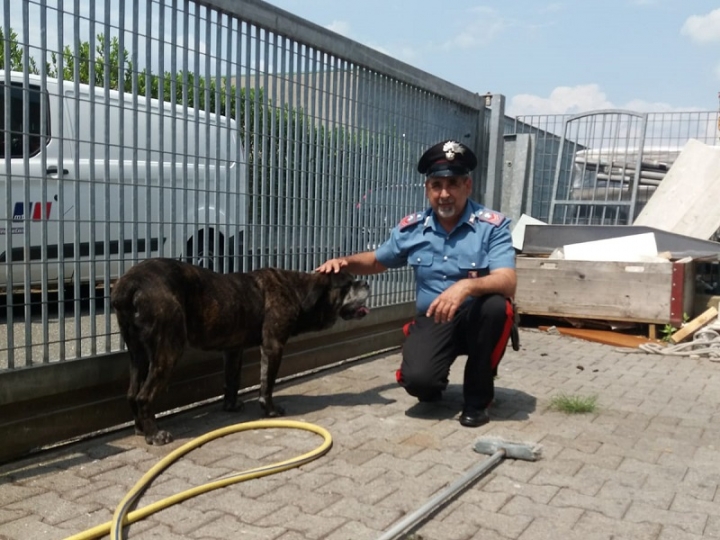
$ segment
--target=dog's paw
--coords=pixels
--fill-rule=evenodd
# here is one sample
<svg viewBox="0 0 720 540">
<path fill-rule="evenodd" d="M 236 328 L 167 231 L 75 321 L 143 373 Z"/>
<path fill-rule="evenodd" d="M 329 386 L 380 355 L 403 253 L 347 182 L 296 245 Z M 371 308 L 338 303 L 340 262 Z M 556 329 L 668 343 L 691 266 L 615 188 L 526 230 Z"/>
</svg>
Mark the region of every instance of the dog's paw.
<svg viewBox="0 0 720 540">
<path fill-rule="evenodd" d="M 235 403 L 225 402 L 223 404 L 222 410 L 229 412 L 240 412 L 244 410 L 245 406 L 244 402 L 240 401 Z"/>
<path fill-rule="evenodd" d="M 281 417 L 285 415 L 285 411 L 283 407 L 276 406 L 269 410 L 267 409 L 264 410 L 264 416 L 270 418 L 274 418 Z"/>
<path fill-rule="evenodd" d="M 169 443 L 173 441 L 173 436 L 168 432 L 163 430 L 159 430 L 152 436 L 146 436 L 145 439 L 148 444 L 152 445 L 161 446 Z"/>
</svg>

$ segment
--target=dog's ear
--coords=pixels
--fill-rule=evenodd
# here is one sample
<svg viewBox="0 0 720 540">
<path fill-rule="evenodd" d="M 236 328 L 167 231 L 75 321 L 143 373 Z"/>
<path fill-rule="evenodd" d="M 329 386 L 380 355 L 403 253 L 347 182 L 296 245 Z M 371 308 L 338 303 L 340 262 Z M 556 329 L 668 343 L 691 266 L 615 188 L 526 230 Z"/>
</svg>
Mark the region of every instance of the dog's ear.
<svg viewBox="0 0 720 540">
<path fill-rule="evenodd" d="M 329 288 L 330 278 L 327 274 L 315 274 L 309 290 L 301 302 L 301 307 L 302 311 L 309 311 L 315 306 L 324 292 Z"/>
<path fill-rule="evenodd" d="M 313 276 L 314 277 L 311 288 L 303 299 L 301 303 L 303 311 L 307 311 L 313 308 L 320 299 L 323 294 L 328 293 L 334 289 L 341 289 L 345 286 L 353 281 L 353 277 L 345 271 L 327 274 L 321 273 L 314 273 Z"/>
</svg>

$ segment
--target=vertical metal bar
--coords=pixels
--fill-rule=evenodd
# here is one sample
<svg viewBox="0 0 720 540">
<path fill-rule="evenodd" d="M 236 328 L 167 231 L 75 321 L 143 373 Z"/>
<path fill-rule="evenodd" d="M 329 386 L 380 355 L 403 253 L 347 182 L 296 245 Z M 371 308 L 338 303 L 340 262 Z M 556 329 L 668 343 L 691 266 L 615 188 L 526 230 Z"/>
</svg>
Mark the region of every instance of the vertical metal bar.
<svg viewBox="0 0 720 540">
<path fill-rule="evenodd" d="M 131 261 L 127 261 L 125 255 L 118 260 L 118 277 L 124 274 L 127 262 L 134 265 L 138 260 L 139 226 L 139 159 L 138 142 L 140 125 L 138 112 L 139 106 L 139 81 L 138 76 L 139 66 L 138 62 L 139 58 L 138 52 L 139 46 L 139 0 L 132 0 L 132 41 L 130 62 L 132 66 L 131 79 L 131 101 L 132 105 L 131 136 L 131 174 L 130 191 L 125 188 L 124 181 L 119 187 L 119 191 L 123 200 L 128 193 L 128 200 L 124 203 L 130 206 L 130 212 L 126 211 L 128 206 L 122 207 L 119 213 L 120 221 L 118 225 L 120 232 L 120 246 L 125 241 L 125 230 L 129 230 L 131 247 L 130 254 Z M 128 224 L 124 218 L 129 215 L 130 223 Z M 144 159 L 149 162 L 147 150 Z M 124 344 L 120 343 L 118 348 L 123 349 Z M 108 325 L 111 317 L 107 317 Z"/>
<path fill-rule="evenodd" d="M 300 124 L 301 135 L 300 142 L 301 153 L 300 160 L 300 190 L 299 197 L 301 212 L 301 218 L 303 223 L 301 241 L 304 255 L 301 269 L 306 270 L 312 268 L 311 249 L 312 238 L 311 206 L 309 183 L 309 152 L 308 148 L 311 143 L 311 138 L 309 133 L 312 128 L 313 119 L 310 115 L 309 105 L 310 101 L 310 74 L 312 69 L 310 57 L 311 51 L 309 47 L 301 45 L 301 52 L 299 77 L 303 80 L 302 87 L 302 118 Z"/>
<path fill-rule="evenodd" d="M 332 143 L 334 118 L 330 116 L 332 96 L 332 85 L 331 81 L 332 73 L 330 69 L 330 56 L 326 53 L 321 53 L 321 86 L 319 99 L 320 123 L 322 138 L 320 139 L 321 151 L 320 167 L 322 172 L 320 176 L 323 222 L 321 227 L 323 250 L 315 263 L 319 264 L 324 260 L 332 256 L 334 249 L 332 242 L 332 230 L 335 225 L 332 212 L 334 195 L 333 188 L 336 183 L 331 181 L 331 175 L 333 159 L 332 154 Z"/>
<path fill-rule="evenodd" d="M 204 175 L 206 164 L 200 157 L 200 129 L 202 102 L 204 105 L 204 93 L 207 84 L 202 77 L 201 68 L 201 58 L 200 54 L 202 29 L 201 24 L 203 13 L 207 16 L 208 8 L 193 3 L 194 11 L 194 43 L 193 68 L 194 72 L 193 81 L 193 119 L 192 126 L 193 130 L 192 185 L 186 192 L 186 205 L 192 214 L 192 222 L 189 231 L 186 225 L 187 219 L 183 221 L 183 229 L 182 236 L 184 243 L 186 238 L 192 238 L 192 250 L 188 249 L 186 244 L 183 251 L 187 252 L 186 260 L 198 262 L 199 246 L 200 217 L 199 212 L 201 207 L 200 200 L 201 179 Z"/>
<path fill-rule="evenodd" d="M 79 317 L 80 305 L 80 299 L 79 276 L 81 275 L 80 260 L 81 216 L 81 192 L 82 186 L 80 165 L 81 145 L 80 139 L 81 135 L 79 130 L 81 102 L 80 91 L 80 51 L 81 47 L 80 38 L 81 33 L 80 20 L 80 0 L 74 0 L 74 60 L 73 64 L 74 118 L 75 133 L 74 144 L 74 188 L 73 192 L 75 213 L 75 217 L 73 225 L 73 275 L 74 279 L 73 286 L 73 328 L 75 357 L 77 357 L 81 349 L 81 329 Z M 94 86 L 94 79 L 89 76 L 88 85 L 90 91 L 87 106 L 90 110 L 94 110 L 93 92 Z M 93 137 L 90 133 L 90 142 L 83 143 L 88 147 L 90 160 L 87 166 L 88 174 L 91 182 L 93 149 L 91 142 Z M 91 64 L 88 68 L 88 72 L 94 76 L 94 71 Z M 95 30 L 91 20 L 90 29 L 90 35 Z M 94 3 L 91 7 L 91 19 L 94 14 Z"/>
<path fill-rule="evenodd" d="M 254 109 L 255 113 L 255 151 L 262 156 L 266 156 L 267 110 L 267 88 L 260 82 L 265 80 L 265 73 L 261 69 L 263 59 L 263 43 L 266 38 L 266 30 L 255 26 L 255 33 L 255 82 L 256 96 Z M 269 247 L 267 241 L 267 232 L 270 224 L 268 220 L 268 185 L 265 163 L 258 158 L 255 163 L 257 173 L 256 177 L 259 186 L 260 208 L 260 240 L 261 266 L 269 266 Z"/>
<path fill-rule="evenodd" d="M 111 0 L 105 0 L 104 6 L 103 51 L 104 60 L 103 65 L 104 100 L 104 155 L 102 205 L 102 211 L 98 214 L 103 217 L 101 225 L 102 229 L 103 253 L 101 268 L 103 269 L 103 281 L 109 285 L 110 254 L 110 186 L 117 174 L 117 182 L 122 182 L 120 162 L 112 163 L 111 149 L 115 142 L 122 148 L 123 137 L 121 131 L 119 140 L 113 141 L 111 135 L 111 111 L 116 104 L 118 108 L 119 126 L 113 126 L 113 130 L 123 128 L 122 94 L 118 94 L 118 103 L 114 104 L 110 96 L 110 92 L 112 85 L 112 76 L 110 63 L 111 55 L 111 25 L 110 20 Z M 98 280 L 96 258 L 92 258 L 89 262 L 91 269 L 91 279 L 88 285 L 88 293 L 90 328 L 90 355 L 97 355 L 97 318 L 95 298 Z M 122 62 L 122 49 L 117 57 L 120 65 Z M 122 255 L 122 245 L 118 245 L 118 255 Z M 122 79 L 118 80 L 118 93 L 120 84 Z"/>
<path fill-rule="evenodd" d="M 144 67 L 145 81 L 144 111 L 145 121 L 145 138 L 144 145 L 145 149 L 144 196 L 145 203 L 144 208 L 144 224 L 145 250 L 144 257 L 149 258 L 151 254 L 152 237 L 157 236 L 159 249 L 166 250 L 164 232 L 160 213 L 155 214 L 152 210 L 154 204 L 160 206 L 163 195 L 163 187 L 162 183 L 163 175 L 162 166 L 158 171 L 158 177 L 157 190 L 153 190 L 153 179 L 152 162 L 162 158 L 162 147 L 159 146 L 158 151 L 154 151 L 152 144 L 153 132 L 153 118 L 155 114 L 152 108 L 152 90 L 155 78 L 152 72 L 153 31 L 155 23 L 153 15 L 153 2 L 146 0 L 145 23 L 145 63 Z M 160 100 L 162 95 L 162 87 L 158 86 Z M 155 136 L 161 137 L 163 133 L 156 133 Z M 167 250 L 163 254 L 168 255 Z"/>
<path fill-rule="evenodd" d="M 302 241 L 303 233 L 306 223 L 302 218 L 301 194 L 300 187 L 301 180 L 302 124 L 302 116 L 304 112 L 300 106 L 303 94 L 302 77 L 302 46 L 295 41 L 290 40 L 291 52 L 288 70 L 289 84 L 289 97 L 290 109 L 289 113 L 292 120 L 292 148 L 291 152 L 292 158 L 292 171 L 287 171 L 292 173 L 292 220 L 291 243 L 295 254 L 293 258 L 294 264 L 293 268 L 299 270 L 305 267 L 303 258 L 304 248 Z"/>
<path fill-rule="evenodd" d="M 505 96 L 498 94 L 492 95 L 492 110 L 487 173 L 487 182 L 484 196 L 482 203 L 486 206 L 492 208 L 497 208 L 501 207 L 503 155 L 503 130 L 505 114 Z"/>
<path fill-rule="evenodd" d="M 7 340 L 7 369 L 15 369 L 14 314 L 14 293 L 13 268 L 16 264 L 12 257 L 13 249 L 13 240 L 12 230 L 14 225 L 12 208 L 13 200 L 12 181 L 6 181 L 4 190 L 6 223 L 2 224 L 10 234 L 6 234 L 6 263 L 3 271 L 6 277 L 7 287 L 6 316 L 6 327 L 5 332 Z M 2 128 L 5 134 L 4 139 L 5 173 L 8 180 L 13 177 L 12 159 L 7 158 L 12 155 L 12 138 L 8 136 L 12 129 L 12 97 L 13 89 L 11 75 L 11 70 L 6 68 L 3 77 L 4 87 L 3 91 L 4 103 L 4 124 Z M 11 66 L 10 48 L 10 2 L 4 2 L 3 19 L 3 33 L 4 37 L 3 50 L 3 66 Z"/>
<path fill-rule="evenodd" d="M 174 223 L 172 214 L 166 215 L 168 192 L 167 182 L 173 178 L 166 178 L 169 171 L 166 171 L 165 163 L 173 159 L 172 155 L 167 160 L 165 137 L 173 134 L 166 134 L 165 125 L 165 92 L 166 88 L 165 71 L 165 55 L 166 51 L 165 34 L 165 5 L 157 4 L 158 9 L 157 22 L 157 33 L 149 29 L 149 35 L 158 35 L 156 49 L 158 70 L 157 81 L 157 115 L 155 121 L 148 125 L 148 148 L 153 148 L 150 137 L 155 137 L 157 142 L 157 163 L 149 161 L 148 182 L 150 186 L 153 176 L 152 169 L 156 168 L 158 177 L 157 202 L 157 219 L 158 237 L 169 244 L 168 254 L 173 257 L 177 252 L 177 247 L 174 242 Z M 155 214 L 154 209 L 148 208 L 148 221 Z M 148 70 L 153 65 L 153 57 L 148 57 Z M 151 256 L 149 242 L 146 247 L 147 257 Z M 148 100 L 148 110 L 152 116 L 152 104 Z M 167 232 L 168 225 L 171 230 Z M 152 5 L 152 1 L 147 3 Z"/>
<path fill-rule="evenodd" d="M 233 85 L 232 73 L 233 59 L 233 30 L 234 18 L 226 15 L 226 45 L 224 74 L 223 78 L 224 82 L 223 86 L 225 102 L 224 120 L 220 129 L 222 134 L 221 146 L 225 150 L 221 158 L 223 198 L 226 202 L 223 227 L 226 233 L 224 238 L 222 271 L 226 273 L 233 269 L 237 270 L 237 265 L 233 262 L 234 252 L 231 241 L 236 238 L 238 227 L 237 218 L 238 214 L 237 203 L 239 199 L 237 185 L 231 184 L 233 146 L 232 142 L 233 134 L 233 117 L 232 113 Z"/>
<path fill-rule="evenodd" d="M 349 62 L 343 59 L 341 69 L 341 89 L 342 103 L 340 116 L 344 137 L 341 149 L 342 161 L 341 173 L 343 190 L 341 194 L 343 217 L 341 224 L 341 235 L 340 256 L 348 253 L 351 248 L 348 244 L 348 239 L 352 237 L 352 230 L 353 214 L 355 210 L 353 195 L 354 172 L 353 168 L 354 158 L 356 151 L 356 126 L 353 122 L 352 115 L 355 108 L 356 93 L 355 95 L 356 78 L 354 74 L 354 66 Z"/>
<path fill-rule="evenodd" d="M 488 137 L 485 131 L 485 125 L 487 110 L 485 103 L 485 98 L 479 96 L 477 113 L 475 146 L 474 151 L 478 157 L 486 155 L 485 149 L 486 147 L 489 155 L 490 137 Z M 488 160 L 484 165 L 478 168 L 475 174 L 475 180 L 472 192 L 472 198 L 477 201 L 483 201 L 483 191 L 482 187 L 486 185 L 489 177 L 489 168 L 490 164 Z M 503 139 L 503 151 L 504 149 L 504 137 Z"/>
<path fill-rule="evenodd" d="M 189 119 L 189 83 L 189 55 L 190 45 L 188 41 L 190 36 L 189 27 L 189 14 L 190 4 L 189 0 L 184 0 L 182 12 L 182 57 L 181 61 L 182 81 L 182 132 L 181 145 L 182 155 L 180 159 L 182 186 L 179 195 L 180 199 L 179 208 L 183 209 L 183 218 L 172 228 L 177 231 L 177 235 L 181 243 L 181 252 L 187 255 L 187 240 L 188 214 L 193 211 L 189 201 L 189 183 L 197 182 L 197 174 L 193 175 L 193 180 L 189 181 L 188 163 L 191 159 L 189 155 L 190 150 L 189 145 L 190 124 Z M 197 125 L 197 115 L 195 115 L 193 125 Z M 179 160 L 173 159 L 173 169 Z M 198 159 L 192 159 L 195 168 Z M 177 140 L 177 135 L 173 132 L 173 139 Z M 177 110 L 175 109 L 172 116 L 175 117 Z"/>
<path fill-rule="evenodd" d="M 639 185 L 639 180 L 641 172 L 643 157 L 643 151 L 645 142 L 645 138 L 647 126 L 647 114 L 638 115 L 641 123 L 639 142 L 637 145 L 637 156 L 635 166 L 635 172 L 633 180 L 633 185 L 631 191 L 631 196 L 628 217 L 628 225 L 632 225 L 634 221 Z"/>
<path fill-rule="evenodd" d="M 41 279 L 42 283 L 41 298 L 41 330 L 42 334 L 41 351 L 42 362 L 47 364 L 50 360 L 50 351 L 49 347 L 50 337 L 49 333 L 48 270 L 48 222 L 50 216 L 48 211 L 41 223 Z M 49 140 L 49 134 L 47 128 L 49 124 L 48 95 L 46 62 L 42 61 L 39 68 L 41 77 L 40 86 L 40 148 L 45 149 Z M 47 173 L 43 173 L 41 180 L 42 184 L 40 201 L 45 209 L 48 199 Z M 47 9 L 46 0 L 41 0 L 39 5 L 40 11 L 40 20 L 41 28 L 47 28 Z M 43 31 L 41 37 L 40 55 L 43 60 L 47 57 L 47 32 Z M 47 171 L 47 152 L 42 151 L 41 166 L 41 171 Z M 58 183 L 62 181 L 61 168 L 59 163 Z"/>
<path fill-rule="evenodd" d="M 25 367 L 33 364 L 32 353 L 32 304 L 31 289 L 32 261 L 30 256 L 32 243 L 31 232 L 32 217 L 31 212 L 31 182 L 37 181 L 30 176 L 29 147 L 30 134 L 29 130 L 30 106 L 29 65 L 25 62 L 23 66 L 22 99 L 22 149 L 23 171 L 24 201 L 24 214 L 23 218 L 24 232 L 25 273 L 23 282 L 24 288 L 24 341 Z M 22 16 L 23 46 L 23 58 L 29 58 L 29 2 L 23 2 Z"/>
<path fill-rule="evenodd" d="M 370 187 L 371 171 L 373 156 L 371 156 L 372 143 L 371 106 L 374 96 L 374 86 L 372 82 L 371 72 L 366 68 L 358 66 L 359 94 L 358 125 L 360 129 L 359 139 L 360 143 L 360 148 L 357 163 L 357 172 L 359 176 L 355 201 L 361 204 Z M 367 212 L 363 209 L 357 216 L 355 227 L 357 232 L 353 236 L 353 251 L 367 252 L 366 239 L 366 230 L 367 224 L 364 216 Z"/>
<path fill-rule="evenodd" d="M 208 189 L 207 197 L 209 202 L 215 210 L 212 226 L 214 231 L 212 251 L 213 255 L 211 268 L 222 272 L 225 253 L 221 249 L 221 245 L 224 241 L 220 234 L 224 229 L 221 225 L 221 202 L 220 181 L 222 137 L 221 123 L 223 119 L 222 100 L 222 88 L 223 84 L 221 74 L 222 63 L 223 21 L 224 15 L 220 12 L 214 10 L 215 44 L 216 42 L 215 55 L 212 64 L 214 68 L 214 91 L 215 105 L 212 129 L 214 133 L 214 137 L 210 139 L 215 141 L 212 150 L 212 170 L 209 177 L 212 181 L 212 189 Z M 223 197 L 226 202 L 228 197 Z"/>
<path fill-rule="evenodd" d="M 256 202 L 255 197 L 256 185 L 254 145 L 254 132 L 251 125 L 254 120 L 252 113 L 254 88 L 252 84 L 252 46 L 251 27 L 249 23 L 243 23 L 245 30 L 245 85 L 244 116 L 245 150 L 247 158 L 248 192 L 248 223 L 245 238 L 246 251 L 249 256 L 246 269 L 251 271 L 255 266 L 255 230 L 257 221 L 256 212 Z"/>
<path fill-rule="evenodd" d="M 282 250 L 282 266 L 289 269 L 293 267 L 293 253 L 294 247 L 289 238 L 292 225 L 290 211 L 290 188 L 288 164 L 290 151 L 290 138 L 289 133 L 291 112 L 288 103 L 287 94 L 292 83 L 287 77 L 287 40 L 286 36 L 278 35 L 277 39 L 274 71 L 277 83 L 280 87 L 279 92 L 279 101 L 275 103 L 279 115 L 278 124 L 278 173 L 280 180 L 280 187 L 278 191 L 280 199 L 279 204 L 282 235 L 280 239 L 278 248 Z"/>
<path fill-rule="evenodd" d="M 265 67 L 262 74 L 264 92 L 263 101 L 263 134 L 262 141 L 264 161 L 263 166 L 263 184 L 266 188 L 264 200 L 264 213 L 267 217 L 267 225 L 265 229 L 266 249 L 269 257 L 266 264 L 276 267 L 278 259 L 278 236 L 277 232 L 278 222 L 276 209 L 277 199 L 277 170 L 275 166 L 277 146 L 275 142 L 276 132 L 276 121 L 275 106 L 278 81 L 277 72 L 273 71 L 274 77 L 271 82 L 267 71 L 272 68 L 274 60 L 270 43 L 274 37 L 269 31 L 263 29 L 262 34 L 264 38 L 260 41 L 264 45 L 263 49 L 262 64 L 257 64 Z"/>
<path fill-rule="evenodd" d="M 317 80 L 318 84 L 316 88 L 316 106 L 317 116 L 315 124 L 317 131 L 317 135 L 315 139 L 316 147 L 316 174 L 315 178 L 317 195 L 320 212 L 320 221 L 319 228 L 316 228 L 320 248 L 313 262 L 314 267 L 327 257 L 328 245 L 328 234 L 329 221 L 328 216 L 329 204 L 327 186 L 328 133 L 330 124 L 327 116 L 326 99 L 327 91 L 326 52 L 316 51 Z"/>
<path fill-rule="evenodd" d="M 237 205 L 239 227 L 236 231 L 235 247 L 236 247 L 234 270 L 246 271 L 246 254 L 248 224 L 247 217 L 247 192 L 248 182 L 246 161 L 248 154 L 246 141 L 243 137 L 243 129 L 241 111 L 243 104 L 242 89 L 246 87 L 243 76 L 242 67 L 242 21 L 236 18 L 235 23 L 236 48 L 234 64 L 235 96 L 235 125 L 234 132 L 236 137 L 235 150 L 234 185 L 238 192 Z"/>
<path fill-rule="evenodd" d="M 177 83 L 178 29 L 177 14 L 178 0 L 172 0 L 170 4 L 171 9 L 170 20 L 170 65 L 169 98 L 170 112 L 169 125 L 170 153 L 169 160 L 162 160 L 160 166 L 164 169 L 168 163 L 171 184 L 169 201 L 170 231 L 170 243 L 173 256 L 185 251 L 178 233 L 178 227 L 185 221 L 182 216 L 177 199 L 178 194 L 182 189 L 183 193 L 187 189 L 186 174 L 178 179 L 178 162 L 180 158 L 177 146 L 178 121 L 177 114 Z M 183 113 L 184 117 L 182 121 L 184 122 L 187 113 L 185 109 Z M 166 105 L 162 102 L 161 110 L 166 109 Z M 164 121 L 161 125 L 163 131 L 166 124 Z M 185 166 L 181 163 L 181 168 L 185 173 Z M 161 8 L 163 13 L 166 6 L 162 4 Z M 168 45 L 163 41 L 164 48 Z M 163 38 L 165 34 L 160 34 Z"/>
<path fill-rule="evenodd" d="M 334 257 L 340 256 L 340 246 L 341 208 L 343 185 L 344 180 L 340 174 L 342 155 L 341 147 L 343 134 L 343 127 L 339 118 L 340 102 L 343 96 L 339 81 L 340 77 L 339 58 L 330 56 L 329 63 L 329 84 L 330 90 L 327 95 L 329 115 L 331 119 L 330 128 L 330 160 L 327 179 L 332 194 L 330 220 L 330 244 L 332 251 L 328 255 Z"/>
<path fill-rule="evenodd" d="M 57 309 L 58 325 L 58 360 L 62 361 L 66 359 L 65 296 L 65 238 L 66 216 L 65 211 L 66 179 L 62 179 L 58 186 L 57 242 L 58 248 L 58 298 Z M 71 141 L 65 141 L 65 109 L 64 72 L 65 68 L 64 59 L 64 0 L 58 0 L 57 23 L 57 63 L 56 102 L 57 106 L 56 125 L 51 127 L 51 131 L 58 139 L 58 170 L 65 170 L 65 145 Z"/>
<path fill-rule="evenodd" d="M 563 124 L 562 135 L 559 145 L 559 148 L 556 162 L 556 166 L 551 194 L 551 202 L 549 212 L 548 221 L 549 225 L 555 223 L 555 213 L 556 201 L 562 165 L 562 159 L 568 126 L 570 119 L 566 119 Z"/>
<path fill-rule="evenodd" d="M 126 99 L 125 76 L 126 61 L 125 54 L 125 2 L 121 1 L 118 7 L 118 46 L 117 85 L 119 114 L 118 129 L 118 148 L 117 163 L 118 177 L 110 180 L 117 182 L 117 214 L 113 216 L 110 185 L 106 186 L 105 241 L 106 246 L 105 251 L 106 262 L 103 280 L 103 309 L 105 345 L 104 352 L 112 351 L 111 334 L 111 314 L 109 298 L 110 286 L 114 271 L 119 272 L 123 266 L 123 261 L 127 255 L 125 243 L 126 203 L 126 194 L 125 147 L 126 149 L 125 124 L 127 109 Z M 116 228 L 118 251 L 117 260 L 113 261 L 111 246 L 111 227 Z M 105 11 L 110 12 L 109 1 Z M 106 16 L 106 21 L 109 21 L 109 12 Z M 93 295 L 91 295 L 91 303 L 94 304 Z M 133 108 L 133 116 L 138 112 Z M 111 40 L 108 34 L 106 42 Z M 110 65 L 109 58 L 106 64 Z"/>
<path fill-rule="evenodd" d="M 312 205 L 313 211 L 311 215 L 313 246 L 309 270 L 317 266 L 320 258 L 319 254 L 324 248 L 321 242 L 321 231 L 319 225 L 323 220 L 321 184 L 322 180 L 322 156 L 319 144 L 323 131 L 320 115 L 320 106 L 319 102 L 321 98 L 318 94 L 320 86 L 321 66 L 321 52 L 313 47 L 310 52 L 311 64 L 311 82 L 308 90 L 311 95 L 310 108 L 312 152 L 313 158 L 312 177 Z"/>
</svg>

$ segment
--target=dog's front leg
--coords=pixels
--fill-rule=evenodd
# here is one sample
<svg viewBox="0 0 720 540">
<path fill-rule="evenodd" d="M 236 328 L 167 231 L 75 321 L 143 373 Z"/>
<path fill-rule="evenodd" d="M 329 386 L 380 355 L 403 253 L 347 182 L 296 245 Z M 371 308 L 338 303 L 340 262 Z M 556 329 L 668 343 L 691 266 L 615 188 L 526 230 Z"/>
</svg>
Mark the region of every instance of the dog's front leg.
<svg viewBox="0 0 720 540">
<path fill-rule="evenodd" d="M 277 417 L 284 415 L 284 410 L 280 407 L 274 405 L 272 395 L 282 356 L 283 346 L 275 342 L 270 346 L 262 345 L 261 351 L 260 397 L 259 402 L 266 417 Z"/>
<path fill-rule="evenodd" d="M 225 382 L 223 406 L 223 410 L 228 411 L 243 411 L 244 404 L 241 400 L 238 404 L 238 393 L 240 385 L 240 373 L 242 368 L 243 352 L 242 348 L 223 351 L 224 360 Z"/>
</svg>

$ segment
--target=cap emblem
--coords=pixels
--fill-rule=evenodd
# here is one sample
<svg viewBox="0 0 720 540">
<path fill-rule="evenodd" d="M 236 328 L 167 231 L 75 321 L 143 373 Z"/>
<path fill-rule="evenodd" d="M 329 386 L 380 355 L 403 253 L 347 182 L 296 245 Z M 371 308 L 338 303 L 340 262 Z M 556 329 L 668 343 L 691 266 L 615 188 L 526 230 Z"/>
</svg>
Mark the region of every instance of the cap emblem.
<svg viewBox="0 0 720 540">
<path fill-rule="evenodd" d="M 443 147 L 443 151 L 447 160 L 449 161 L 453 161 L 457 154 L 462 154 L 465 152 L 465 148 L 457 142 L 453 141 L 447 141 Z"/>
</svg>

